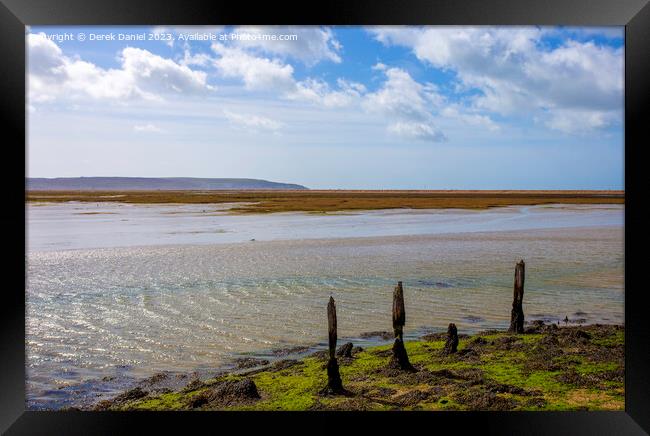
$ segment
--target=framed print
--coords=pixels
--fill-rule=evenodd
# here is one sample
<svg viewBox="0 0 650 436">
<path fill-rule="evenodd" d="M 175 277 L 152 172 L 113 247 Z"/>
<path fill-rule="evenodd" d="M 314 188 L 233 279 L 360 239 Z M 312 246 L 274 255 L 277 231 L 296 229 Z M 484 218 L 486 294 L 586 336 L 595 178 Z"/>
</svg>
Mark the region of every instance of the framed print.
<svg viewBox="0 0 650 436">
<path fill-rule="evenodd" d="M 3 116 L 8 145 L 7 272 L 12 279 L 4 295 L 2 429 L 9 434 L 105 434 L 183 429 L 190 425 L 363 429 L 367 424 L 402 433 L 414 430 L 410 423 L 448 431 L 486 431 L 491 434 L 643 434 L 648 431 L 648 338 L 640 250 L 643 127 L 648 113 L 648 45 L 650 9 L 646 2 L 423 1 L 335 2 L 308 9 L 284 4 L 38 1 L 2 0 Z"/>
</svg>

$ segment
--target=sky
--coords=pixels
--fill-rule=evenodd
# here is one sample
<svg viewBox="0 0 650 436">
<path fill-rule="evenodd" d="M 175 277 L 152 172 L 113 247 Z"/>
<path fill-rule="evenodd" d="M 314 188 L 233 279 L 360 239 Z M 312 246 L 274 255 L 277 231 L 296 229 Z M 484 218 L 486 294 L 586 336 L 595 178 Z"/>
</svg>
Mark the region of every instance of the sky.
<svg viewBox="0 0 650 436">
<path fill-rule="evenodd" d="M 321 189 L 624 189 L 624 27 L 490 27 L 412 26 L 380 27 L 317 26 L 69 27 L 39 26 L 27 28 L 27 176 L 36 177 L 121 176 L 144 177 L 241 177 L 293 183 Z"/>
</svg>

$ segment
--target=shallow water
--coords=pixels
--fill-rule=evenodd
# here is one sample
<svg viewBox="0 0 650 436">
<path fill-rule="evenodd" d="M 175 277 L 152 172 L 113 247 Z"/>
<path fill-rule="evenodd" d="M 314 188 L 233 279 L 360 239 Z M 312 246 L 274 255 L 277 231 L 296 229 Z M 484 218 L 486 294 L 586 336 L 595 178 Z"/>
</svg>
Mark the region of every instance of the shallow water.
<svg viewBox="0 0 650 436">
<path fill-rule="evenodd" d="M 333 215 L 285 214 L 232 216 L 214 211 L 215 207 L 185 205 L 147 206 L 58 204 L 28 207 L 28 277 L 27 300 L 28 408 L 56 408 L 112 392 L 134 378 L 147 376 L 157 371 L 213 371 L 241 353 L 264 355 L 271 349 L 290 345 L 323 344 L 327 337 L 325 307 L 330 294 L 337 300 L 339 336 L 353 338 L 365 331 L 391 330 L 392 290 L 397 280 L 404 281 L 408 334 L 442 330 L 453 321 L 462 333 L 508 326 L 515 261 L 526 259 L 526 290 L 523 307 L 528 319 L 572 319 L 586 322 L 623 323 L 623 206 L 510 207 L 483 211 L 440 210 L 422 211 L 395 210 Z M 117 212 L 111 215 L 78 213 Z M 103 376 L 116 377 L 102 383 Z"/>
<path fill-rule="evenodd" d="M 27 207 L 28 227 L 28 247 L 30 251 L 55 251 L 69 249 L 186 244 L 206 244 L 277 240 L 439 234 L 484 231 L 510 231 L 522 229 L 623 225 L 623 205 L 560 205 L 503 207 L 485 210 L 463 210 L 453 209 L 419 210 L 397 209 L 360 212 L 345 212 L 324 214 L 287 213 L 244 215 L 232 215 L 225 212 L 229 205 L 140 205 L 113 203 L 57 203 L 51 204 L 31 204 Z"/>
</svg>

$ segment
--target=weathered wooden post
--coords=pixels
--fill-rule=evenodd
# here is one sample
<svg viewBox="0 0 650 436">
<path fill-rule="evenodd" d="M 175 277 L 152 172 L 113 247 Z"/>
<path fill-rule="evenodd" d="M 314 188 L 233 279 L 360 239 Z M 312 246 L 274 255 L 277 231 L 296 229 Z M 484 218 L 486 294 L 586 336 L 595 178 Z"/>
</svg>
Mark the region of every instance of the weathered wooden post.
<svg viewBox="0 0 650 436">
<path fill-rule="evenodd" d="M 516 264 L 514 282 L 514 292 L 511 315 L 511 320 L 509 330 L 509 332 L 519 333 L 523 333 L 524 329 L 524 315 L 522 306 L 524 290 L 525 270 L 525 262 L 522 260 Z"/>
<path fill-rule="evenodd" d="M 392 315 L 395 340 L 392 350 L 393 354 L 389 366 L 395 368 L 411 371 L 416 369 L 410 364 L 406 350 L 403 341 L 403 327 L 405 324 L 405 308 L 402 283 L 400 280 L 394 290 L 393 299 L 393 310 Z"/>
<path fill-rule="evenodd" d="M 331 296 L 327 307 L 328 323 L 329 355 L 327 367 L 328 383 L 328 390 L 332 393 L 342 393 L 343 391 L 342 381 L 340 376 L 338 363 L 335 355 L 337 339 L 337 325 L 336 308 L 334 299 Z"/>
<path fill-rule="evenodd" d="M 456 352 L 459 341 L 457 332 L 457 328 L 454 323 L 450 323 L 448 327 L 446 343 L 443 349 L 443 355 L 448 355 Z"/>
</svg>

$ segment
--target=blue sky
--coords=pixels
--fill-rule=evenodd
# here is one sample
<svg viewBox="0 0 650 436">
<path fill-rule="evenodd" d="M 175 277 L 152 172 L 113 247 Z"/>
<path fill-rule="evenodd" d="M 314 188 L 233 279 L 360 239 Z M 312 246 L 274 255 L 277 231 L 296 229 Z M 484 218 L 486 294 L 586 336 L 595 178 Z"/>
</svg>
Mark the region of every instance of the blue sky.
<svg viewBox="0 0 650 436">
<path fill-rule="evenodd" d="M 623 28 L 499 27 L 214 27 L 46 27 L 28 28 L 28 177 L 119 176 L 247 177 L 297 183 L 313 188 L 393 189 L 624 189 L 623 121 Z M 117 40 L 126 35 L 143 35 L 146 40 L 96 41 L 91 36 L 113 34 Z"/>
</svg>

